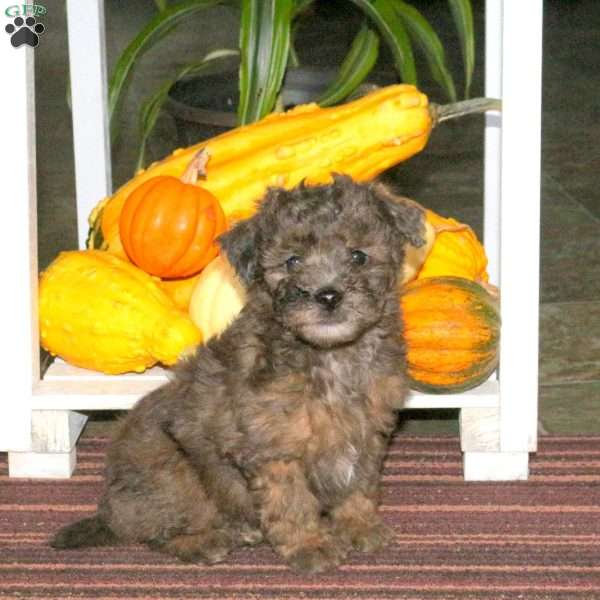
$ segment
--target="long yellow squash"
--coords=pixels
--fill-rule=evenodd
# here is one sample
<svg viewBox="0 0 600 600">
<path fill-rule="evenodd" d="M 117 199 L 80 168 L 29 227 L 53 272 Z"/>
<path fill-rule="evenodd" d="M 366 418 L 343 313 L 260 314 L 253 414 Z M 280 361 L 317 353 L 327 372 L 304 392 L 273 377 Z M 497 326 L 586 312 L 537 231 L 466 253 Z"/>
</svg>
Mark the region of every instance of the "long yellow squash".
<svg viewBox="0 0 600 600">
<path fill-rule="evenodd" d="M 99 203 L 90 216 L 91 231 L 88 245 L 92 248 L 101 248 L 125 256 L 119 237 L 118 223 L 123 204 L 131 192 L 151 177 L 166 175 L 180 177 L 198 151 L 205 148 L 210 156 L 205 179 L 197 182 L 218 197 L 229 223 L 251 216 L 256 209 L 256 204 L 269 186 L 293 187 L 303 180 L 310 184 L 328 182 L 333 172 L 348 174 L 358 181 L 370 180 L 383 171 L 421 151 L 427 142 L 433 126 L 438 122 L 464 114 L 498 108 L 498 101 L 478 99 L 443 107 L 429 104 L 427 97 L 413 86 L 400 84 L 381 88 L 357 100 L 335 107 L 322 109 L 316 104 L 300 105 L 287 112 L 272 114 L 256 123 L 240 127 L 186 149 L 175 150 L 170 156 L 140 172 L 113 195 Z"/>
</svg>

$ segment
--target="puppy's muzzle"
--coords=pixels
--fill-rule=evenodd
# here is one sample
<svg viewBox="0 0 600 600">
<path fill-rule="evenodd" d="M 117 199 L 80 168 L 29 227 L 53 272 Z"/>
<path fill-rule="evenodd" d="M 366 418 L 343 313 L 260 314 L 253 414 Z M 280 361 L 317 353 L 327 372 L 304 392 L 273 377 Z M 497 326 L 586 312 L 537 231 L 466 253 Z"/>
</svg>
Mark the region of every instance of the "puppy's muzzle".
<svg viewBox="0 0 600 600">
<path fill-rule="evenodd" d="M 333 288 L 329 287 L 328 288 L 324 288 L 316 292 L 314 297 L 316 302 L 322 306 L 327 310 L 331 312 L 339 305 L 343 298 L 343 293 Z"/>
</svg>

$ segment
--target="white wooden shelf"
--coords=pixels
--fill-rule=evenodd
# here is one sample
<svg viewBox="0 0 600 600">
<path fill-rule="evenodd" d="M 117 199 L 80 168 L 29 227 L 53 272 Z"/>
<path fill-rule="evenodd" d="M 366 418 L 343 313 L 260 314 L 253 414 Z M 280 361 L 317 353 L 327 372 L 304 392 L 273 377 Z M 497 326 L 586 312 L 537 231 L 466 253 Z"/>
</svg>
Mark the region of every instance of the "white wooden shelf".
<svg viewBox="0 0 600 600">
<path fill-rule="evenodd" d="M 139 398 L 167 381 L 168 371 L 159 367 L 154 367 L 141 374 L 131 373 L 119 375 L 106 375 L 101 373 L 72 366 L 61 360 L 55 360 L 33 391 L 32 410 L 73 410 L 78 411 L 101 410 L 129 410 Z M 499 406 L 499 385 L 497 379 L 491 379 L 476 388 L 460 394 L 426 394 L 413 391 L 405 404 L 403 409 L 480 408 L 490 408 Z"/>
<path fill-rule="evenodd" d="M 484 238 L 491 282 L 502 287 L 500 377 L 461 395 L 412 394 L 405 408 L 459 408 L 465 479 L 472 480 L 525 479 L 528 475 L 528 453 L 536 450 L 537 434 L 541 85 L 543 0 L 486 0 L 485 95 L 502 98 L 502 114 L 486 114 L 484 158 Z M 24 47 L 16 50 L 8 43 L 0 45 L 0 59 L 7 84 L 2 95 L 6 114 L 10 114 L 0 146 L 2 164 L 11 164 L 11 177 L 6 178 L 6 197 L 11 198 L 11 226 L 0 239 L 1 251 L 11 259 L 6 262 L 4 277 L 12 284 L 0 317 L 5 343 L 0 348 L 0 360 L 9 390 L 0 406 L 0 450 L 8 451 L 10 476 L 68 477 L 75 466 L 76 440 L 86 420 L 78 411 L 129 409 L 139 397 L 163 383 L 168 375 L 161 369 L 152 369 L 141 375 L 109 376 L 74 368 L 57 360 L 40 380 L 39 367 L 36 164 L 35 131 L 34 48 Z M 97 201 L 110 193 L 110 161 L 103 0 L 67 0 L 69 49 L 79 238 L 83 245 L 87 216 Z"/>
</svg>

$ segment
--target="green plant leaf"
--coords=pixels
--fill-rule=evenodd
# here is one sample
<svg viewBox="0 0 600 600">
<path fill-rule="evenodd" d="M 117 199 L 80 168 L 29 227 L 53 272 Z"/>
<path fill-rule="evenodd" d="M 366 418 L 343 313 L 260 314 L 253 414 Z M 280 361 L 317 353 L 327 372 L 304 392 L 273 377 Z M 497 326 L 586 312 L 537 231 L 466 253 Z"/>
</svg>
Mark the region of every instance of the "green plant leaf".
<svg viewBox="0 0 600 600">
<path fill-rule="evenodd" d="M 439 37 L 430 24 L 415 7 L 401 0 L 394 0 L 394 5 L 404 22 L 411 37 L 422 50 L 426 58 L 434 80 L 443 88 L 451 103 L 456 101 L 456 90 L 452 76 L 446 64 L 444 49 Z"/>
<path fill-rule="evenodd" d="M 160 12 L 164 11 L 167 7 L 167 0 L 154 0 L 154 2 L 157 8 Z"/>
<path fill-rule="evenodd" d="M 240 68 L 240 102 L 238 108 L 238 119 L 241 124 L 251 123 L 263 117 L 273 109 L 280 90 L 287 65 L 289 52 L 292 17 L 295 5 L 294 0 L 242 0 L 242 6 L 240 40 L 241 55 Z"/>
<path fill-rule="evenodd" d="M 470 94 L 470 90 L 475 61 L 475 39 L 472 9 L 470 0 L 447 0 L 452 13 L 461 43 L 461 47 L 463 59 L 465 79 L 464 97 L 468 98 Z"/>
<path fill-rule="evenodd" d="M 372 69 L 378 57 L 379 37 L 365 22 L 354 39 L 349 52 L 345 58 L 335 79 L 317 101 L 322 106 L 330 106 L 344 99 L 356 89 L 364 80 Z"/>
<path fill-rule="evenodd" d="M 111 120 L 121 99 L 122 92 L 136 60 L 167 32 L 184 19 L 199 11 L 224 2 L 226 0 L 186 0 L 170 6 L 152 18 L 121 54 L 118 60 L 109 82 L 109 95 L 108 106 Z"/>
<path fill-rule="evenodd" d="M 239 54 L 239 51 L 235 49 L 221 49 L 209 53 L 200 61 L 185 66 L 179 69 L 175 77 L 161 85 L 157 92 L 150 96 L 142 106 L 140 113 L 140 123 L 141 137 L 135 169 L 136 171 L 144 167 L 145 159 L 145 154 L 147 141 L 155 126 L 161 110 L 168 97 L 169 91 L 174 84 L 181 79 L 189 75 L 195 75 L 204 71 L 216 61 L 221 59 Z"/>
<path fill-rule="evenodd" d="M 400 15 L 389 0 L 350 0 L 356 5 L 374 22 L 391 50 L 397 70 L 403 82 L 417 85 L 416 67 L 410 39 Z"/>
</svg>

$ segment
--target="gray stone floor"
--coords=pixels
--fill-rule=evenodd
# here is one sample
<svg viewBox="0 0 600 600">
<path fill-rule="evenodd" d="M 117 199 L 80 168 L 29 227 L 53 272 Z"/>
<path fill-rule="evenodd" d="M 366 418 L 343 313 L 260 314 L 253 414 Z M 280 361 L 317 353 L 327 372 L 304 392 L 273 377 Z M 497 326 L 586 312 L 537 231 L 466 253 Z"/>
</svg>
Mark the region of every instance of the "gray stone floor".
<svg viewBox="0 0 600 600">
<path fill-rule="evenodd" d="M 546 430 L 556 433 L 600 433 L 600 154 L 597 141 L 600 137 L 600 38 L 597 27 L 600 17 L 600 4 L 594 0 L 545 1 L 542 177 L 540 363 L 540 415 Z M 70 115 L 66 99 L 68 79 L 68 54 L 64 3 L 54 0 L 47 1 L 46 32 L 36 52 L 39 225 L 40 268 L 44 268 L 60 250 L 76 247 L 74 176 Z M 482 122 L 479 117 L 440 126 L 423 154 L 389 171 L 384 178 L 405 194 L 438 211 L 466 221 L 480 233 L 482 214 Z M 177 35 L 168 36 L 138 62 L 119 120 L 119 134 L 113 148 L 113 181 L 115 189 L 132 175 L 136 147 L 137 113 L 143 100 L 179 66 L 204 55 L 207 50 L 237 46 L 237 15 L 234 9 L 218 6 L 181 25 Z M 357 21 L 348 1 L 335 0 L 305 21 L 298 29 L 298 52 L 304 64 L 338 65 Z M 119 53 L 154 12 L 152 0 L 106 0 L 108 63 L 110 72 Z M 462 71 L 445 1 L 414 0 L 440 31 L 456 74 Z M 403 420 L 406 430 L 425 431 L 456 431 L 455 412 L 410 414 Z M 173 122 L 164 114 L 149 145 L 149 159 L 159 159 L 175 147 Z M 473 89 L 474 94 L 482 93 L 482 33 L 478 40 L 477 72 Z M 422 68 L 421 87 L 433 100 L 444 101 Z M 478 33 L 483 31 L 482 0 L 473 0 Z M 384 53 L 377 68 L 382 72 L 390 72 L 390 58 Z M 107 427 L 110 421 L 99 421 L 94 426 Z"/>
</svg>

